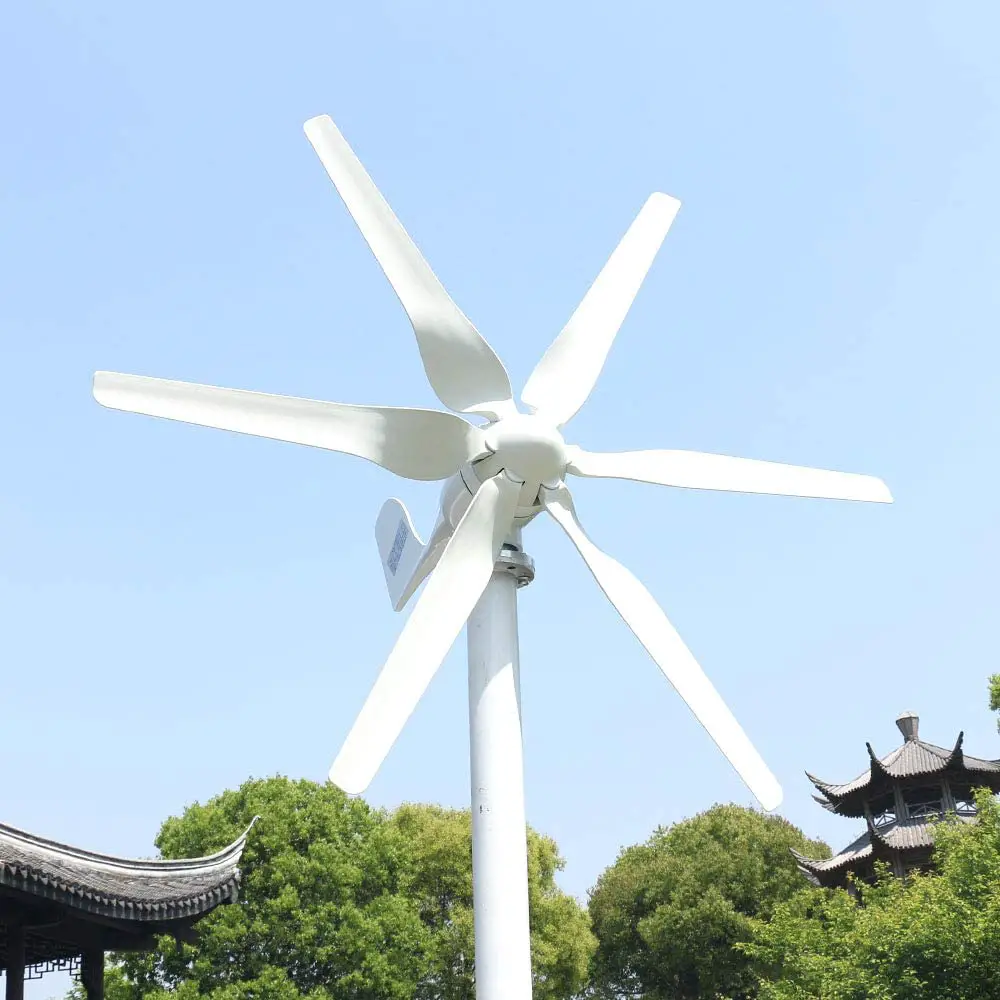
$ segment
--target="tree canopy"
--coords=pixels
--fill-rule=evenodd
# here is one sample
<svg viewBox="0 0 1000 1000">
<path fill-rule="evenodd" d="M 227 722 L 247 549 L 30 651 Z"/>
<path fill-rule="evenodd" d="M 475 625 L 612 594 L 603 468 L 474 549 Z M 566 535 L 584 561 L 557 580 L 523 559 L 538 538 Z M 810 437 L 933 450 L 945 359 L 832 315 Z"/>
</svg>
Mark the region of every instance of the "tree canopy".
<svg viewBox="0 0 1000 1000">
<path fill-rule="evenodd" d="M 996 712 L 1000 711 L 1000 674 L 994 674 L 989 679 L 989 706 L 990 710 Z M 1000 718 L 997 722 L 998 731 L 1000 731 Z"/>
<path fill-rule="evenodd" d="M 182 946 L 165 937 L 151 954 L 122 956 L 110 965 L 106 976 L 107 1000 L 404 1000 L 471 1000 L 474 996 L 474 954 L 471 865 L 471 826 L 469 812 L 409 804 L 391 813 L 375 810 L 358 799 L 351 800 L 333 786 L 278 778 L 252 781 L 164 822 L 156 843 L 164 858 L 208 855 L 234 840 L 257 814 L 261 817 L 246 846 L 240 902 L 220 908 L 199 924 L 199 944 Z M 549 1000 L 573 997 L 583 988 L 594 942 L 586 912 L 554 883 L 562 862 L 553 841 L 528 830 L 534 997 Z"/>
<path fill-rule="evenodd" d="M 935 831 L 935 872 L 897 879 L 885 868 L 876 886 L 858 885 L 861 906 L 843 890 L 807 889 L 777 907 L 770 921 L 755 921 L 755 939 L 745 950 L 757 961 L 762 975 L 761 1000 L 989 1000 L 1000 999 L 1000 809 L 995 798 L 985 789 L 977 794 L 978 822 L 971 824 L 943 820 Z"/>
<path fill-rule="evenodd" d="M 752 917 L 768 918 L 778 904 L 790 898 L 805 884 L 789 848 L 814 857 L 829 857 L 828 846 L 811 840 L 784 819 L 734 805 L 720 805 L 671 827 L 658 829 L 646 843 L 625 849 L 600 878 L 588 903 L 598 946 L 593 963 L 593 989 L 600 998 L 639 997 L 649 1000 L 697 1000 L 716 997 L 739 998 L 754 996 L 756 983 L 750 959 L 734 946 L 752 939 Z"/>
<path fill-rule="evenodd" d="M 528 830 L 532 962 L 535 1000 L 567 1000 L 585 995 L 603 1000 L 980 1000 L 1000 1000 L 1000 805 L 987 790 L 977 793 L 978 822 L 940 821 L 935 830 L 935 871 L 897 879 L 885 868 L 875 886 L 857 884 L 858 896 L 806 886 L 789 849 L 825 858 L 830 850 L 781 818 L 733 805 L 721 805 L 670 827 L 657 829 L 647 842 L 623 850 L 590 893 L 589 914 L 555 884 L 562 863 L 554 841 Z M 333 786 L 279 778 L 252 781 L 165 821 L 156 843 L 164 858 L 208 855 L 234 840 L 256 814 L 262 817 L 246 845 L 240 902 L 222 907 L 201 922 L 196 946 L 162 939 L 154 953 L 113 957 L 106 976 L 108 1000 L 471 1000 L 475 997 L 470 813 L 424 805 L 405 805 L 389 813 L 348 798 Z"/>
</svg>

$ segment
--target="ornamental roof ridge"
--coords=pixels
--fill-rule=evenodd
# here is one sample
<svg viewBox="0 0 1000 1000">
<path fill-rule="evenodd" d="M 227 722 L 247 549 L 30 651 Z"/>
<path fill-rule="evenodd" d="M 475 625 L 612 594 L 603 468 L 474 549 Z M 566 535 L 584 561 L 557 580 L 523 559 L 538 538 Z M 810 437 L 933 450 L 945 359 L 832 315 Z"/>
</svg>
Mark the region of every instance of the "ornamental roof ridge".
<svg viewBox="0 0 1000 1000">
<path fill-rule="evenodd" d="M 974 772 L 1000 773 L 1000 760 L 971 757 L 963 752 L 964 733 L 960 733 L 954 746 L 951 750 L 914 738 L 908 739 L 884 757 L 878 758 L 870 743 L 865 743 L 870 761 L 869 768 L 852 780 L 841 784 L 823 781 L 807 771 L 806 775 L 810 782 L 835 806 L 850 794 L 866 789 L 872 782 L 873 776 L 877 775 L 888 781 L 931 774 L 951 768 Z"/>
<path fill-rule="evenodd" d="M 238 867 L 249 833 L 256 822 L 256 817 L 236 841 L 213 854 L 199 858 L 177 859 L 143 859 L 123 858 L 82 849 L 35 835 L 6 824 L 0 824 L 0 886 L 66 905 L 71 908 L 130 922 L 174 923 L 198 918 L 220 905 L 237 901 L 241 874 Z"/>
<path fill-rule="evenodd" d="M 241 856 L 250 833 L 260 817 L 255 816 L 244 832 L 232 843 L 212 854 L 202 857 L 178 859 L 148 858 L 130 858 L 96 852 L 37 835 L 5 823 L 0 822 L 0 854 L 5 841 L 37 853 L 72 862 L 82 862 L 89 868 L 150 874 L 162 873 L 174 877 L 187 871 L 203 875 L 209 869 L 219 867 L 235 867 Z"/>
</svg>

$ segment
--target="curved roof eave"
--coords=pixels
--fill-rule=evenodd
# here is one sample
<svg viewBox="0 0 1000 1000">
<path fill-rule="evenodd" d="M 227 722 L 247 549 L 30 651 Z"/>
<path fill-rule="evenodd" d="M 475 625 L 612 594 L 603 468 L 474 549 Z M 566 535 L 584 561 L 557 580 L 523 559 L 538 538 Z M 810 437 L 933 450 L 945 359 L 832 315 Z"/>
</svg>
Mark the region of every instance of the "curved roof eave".
<svg viewBox="0 0 1000 1000">
<path fill-rule="evenodd" d="M 29 833 L 5 824 L 0 824 L 0 885 L 77 909 L 130 922 L 190 920 L 238 898 L 240 876 L 238 865 L 256 818 L 237 840 L 210 856 L 187 859 L 144 859 L 122 858 L 81 849 Z"/>
<path fill-rule="evenodd" d="M 851 781 L 841 784 L 825 782 L 806 772 L 810 781 L 835 808 L 849 798 L 870 788 L 875 775 L 887 782 L 901 779 L 934 774 L 947 770 L 959 770 L 973 775 L 980 774 L 996 774 L 996 784 L 1000 790 L 1000 761 L 965 756 L 963 749 L 964 734 L 960 733 L 954 746 L 951 750 L 918 740 L 909 740 L 883 758 L 878 758 L 870 743 L 866 743 L 871 765 L 866 771 Z"/>
</svg>

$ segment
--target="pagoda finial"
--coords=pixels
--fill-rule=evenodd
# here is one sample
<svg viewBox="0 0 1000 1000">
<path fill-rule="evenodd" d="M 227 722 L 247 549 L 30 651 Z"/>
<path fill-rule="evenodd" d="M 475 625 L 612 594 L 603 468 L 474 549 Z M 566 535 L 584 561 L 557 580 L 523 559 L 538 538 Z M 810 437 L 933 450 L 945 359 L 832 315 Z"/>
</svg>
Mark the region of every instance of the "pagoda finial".
<svg viewBox="0 0 1000 1000">
<path fill-rule="evenodd" d="M 919 717 L 913 712 L 908 711 L 901 714 L 896 720 L 896 724 L 906 741 L 916 741 L 918 737 Z"/>
</svg>

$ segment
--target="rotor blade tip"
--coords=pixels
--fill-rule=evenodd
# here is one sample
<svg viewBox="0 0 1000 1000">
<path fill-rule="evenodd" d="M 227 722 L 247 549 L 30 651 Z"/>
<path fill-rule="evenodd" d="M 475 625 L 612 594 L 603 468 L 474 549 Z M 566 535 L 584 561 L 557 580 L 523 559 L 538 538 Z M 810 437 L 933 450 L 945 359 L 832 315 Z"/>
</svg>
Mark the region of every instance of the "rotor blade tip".
<svg viewBox="0 0 1000 1000">
<path fill-rule="evenodd" d="M 106 405 L 104 395 L 107 379 L 111 373 L 103 371 L 98 371 L 94 373 L 92 380 L 92 394 L 95 400 L 102 405 Z"/>
<path fill-rule="evenodd" d="M 340 789 L 349 796 L 359 796 L 366 790 L 367 784 L 359 781 L 354 777 L 342 774 L 336 762 L 331 767 L 328 774 L 329 781 Z"/>
<path fill-rule="evenodd" d="M 303 128 L 307 135 L 319 128 L 324 124 L 331 121 L 330 116 L 325 114 L 312 117 L 304 123 Z"/>
<path fill-rule="evenodd" d="M 871 476 L 862 478 L 868 481 L 865 484 L 866 488 L 857 495 L 859 499 L 865 500 L 869 502 L 892 504 L 894 500 L 893 496 L 887 484 L 882 479 Z"/>
<path fill-rule="evenodd" d="M 778 808 L 783 800 L 783 792 L 780 786 L 776 786 L 771 792 L 758 799 L 762 808 L 766 812 L 771 812 Z"/>
<path fill-rule="evenodd" d="M 655 192 L 649 197 L 648 202 L 672 213 L 676 213 L 682 205 L 681 201 L 675 197 L 662 192 Z"/>
</svg>

